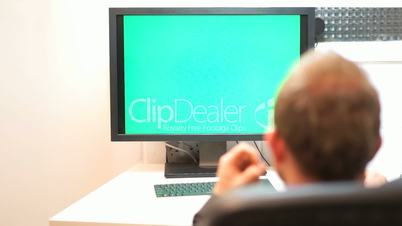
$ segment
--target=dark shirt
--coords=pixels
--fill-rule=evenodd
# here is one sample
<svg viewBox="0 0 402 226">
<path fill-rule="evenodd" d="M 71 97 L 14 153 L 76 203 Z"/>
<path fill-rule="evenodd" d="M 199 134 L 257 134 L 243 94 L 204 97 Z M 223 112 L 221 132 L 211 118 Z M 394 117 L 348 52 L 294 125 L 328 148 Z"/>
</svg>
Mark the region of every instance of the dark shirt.
<svg viewBox="0 0 402 226">
<path fill-rule="evenodd" d="M 215 219 L 223 213 L 232 211 L 242 209 L 251 204 L 260 203 L 270 203 L 274 205 L 278 203 L 292 203 L 288 200 L 301 200 L 304 202 L 313 202 L 319 200 L 321 203 L 323 197 L 342 197 L 341 201 L 347 199 L 352 199 L 357 195 L 366 190 L 362 184 L 355 181 L 346 181 L 342 182 L 325 182 L 303 185 L 288 187 L 286 192 L 277 192 L 273 187 L 262 184 L 252 185 L 237 189 L 220 196 L 213 195 L 201 209 L 193 218 L 193 226 L 203 226 L 210 225 L 211 220 Z M 315 199 L 311 199 L 311 197 L 315 197 Z"/>
<path fill-rule="evenodd" d="M 198 212 L 194 215 L 193 220 L 193 226 L 196 226 L 205 225 L 203 221 L 204 220 L 204 216 L 208 215 L 213 206 L 220 203 L 225 202 L 225 200 L 230 199 L 237 196 L 248 197 L 246 196 L 253 197 L 257 195 L 264 195 L 264 196 L 276 194 L 277 192 L 272 186 L 272 185 L 261 184 L 257 184 L 255 185 L 251 185 L 239 188 L 225 194 L 221 196 L 212 195 L 211 197 Z"/>
</svg>

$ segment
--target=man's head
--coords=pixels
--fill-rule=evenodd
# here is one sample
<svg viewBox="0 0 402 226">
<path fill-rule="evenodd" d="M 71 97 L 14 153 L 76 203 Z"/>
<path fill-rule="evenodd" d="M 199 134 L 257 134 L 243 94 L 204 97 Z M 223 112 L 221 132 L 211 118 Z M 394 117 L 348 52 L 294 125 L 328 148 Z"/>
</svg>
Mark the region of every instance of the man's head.
<svg viewBox="0 0 402 226">
<path fill-rule="evenodd" d="M 287 183 L 299 183 L 303 181 L 324 181 L 357 179 L 363 176 L 366 165 L 372 158 L 381 145 L 379 130 L 380 126 L 380 107 L 377 93 L 364 74 L 355 64 L 333 53 L 320 54 L 311 52 L 303 56 L 299 64 L 290 72 L 290 76 L 283 86 L 278 96 L 275 108 L 275 131 L 266 137 L 271 146 L 274 159 L 278 172 Z"/>
</svg>

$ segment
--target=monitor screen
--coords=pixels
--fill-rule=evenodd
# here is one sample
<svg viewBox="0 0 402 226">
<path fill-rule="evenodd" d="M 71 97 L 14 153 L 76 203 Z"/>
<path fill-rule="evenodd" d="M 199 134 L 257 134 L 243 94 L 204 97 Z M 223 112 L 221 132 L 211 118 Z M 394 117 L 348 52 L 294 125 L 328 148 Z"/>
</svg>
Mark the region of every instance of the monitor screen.
<svg viewBox="0 0 402 226">
<path fill-rule="evenodd" d="M 237 140 L 260 136 L 272 125 L 273 108 L 278 89 L 286 78 L 289 68 L 299 59 L 301 54 L 308 46 L 307 27 L 307 16 L 300 13 L 198 13 L 193 10 L 191 14 L 174 12 L 168 13 L 155 12 L 147 13 L 123 13 L 116 18 L 116 56 L 117 75 L 114 88 L 116 97 L 111 100 L 116 102 L 117 106 L 112 106 L 112 115 L 118 115 L 112 121 L 115 125 L 116 135 L 125 136 L 135 140 L 188 140 L 213 139 Z"/>
</svg>

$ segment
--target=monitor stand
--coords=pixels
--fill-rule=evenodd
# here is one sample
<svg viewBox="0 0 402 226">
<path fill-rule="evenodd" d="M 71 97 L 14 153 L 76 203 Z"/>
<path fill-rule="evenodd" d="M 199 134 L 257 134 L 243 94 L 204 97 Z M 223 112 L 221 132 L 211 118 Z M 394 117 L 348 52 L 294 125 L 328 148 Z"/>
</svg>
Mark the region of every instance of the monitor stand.
<svg viewBox="0 0 402 226">
<path fill-rule="evenodd" d="M 227 141 L 217 142 L 181 142 L 166 142 L 166 152 L 165 175 L 166 178 L 178 178 L 201 177 L 215 177 L 218 161 L 221 155 L 225 153 L 227 149 Z"/>
</svg>

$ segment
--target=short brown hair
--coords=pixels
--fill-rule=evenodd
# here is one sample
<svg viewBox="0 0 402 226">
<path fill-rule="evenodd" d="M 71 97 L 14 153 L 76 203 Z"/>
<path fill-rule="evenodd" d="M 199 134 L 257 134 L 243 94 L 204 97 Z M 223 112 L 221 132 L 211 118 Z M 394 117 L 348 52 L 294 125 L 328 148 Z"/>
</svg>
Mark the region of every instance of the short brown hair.
<svg viewBox="0 0 402 226">
<path fill-rule="evenodd" d="M 365 75 L 357 65 L 333 53 L 318 54 L 314 53 L 309 53 L 303 56 L 299 64 L 291 71 L 289 79 L 286 81 L 279 94 L 277 100 L 274 117 L 276 129 L 285 142 L 304 173 L 316 179 L 325 181 L 340 180 L 350 180 L 355 179 L 364 172 L 365 166 L 375 153 L 379 136 L 380 120 L 380 107 L 377 92 L 367 79 Z"/>
</svg>

